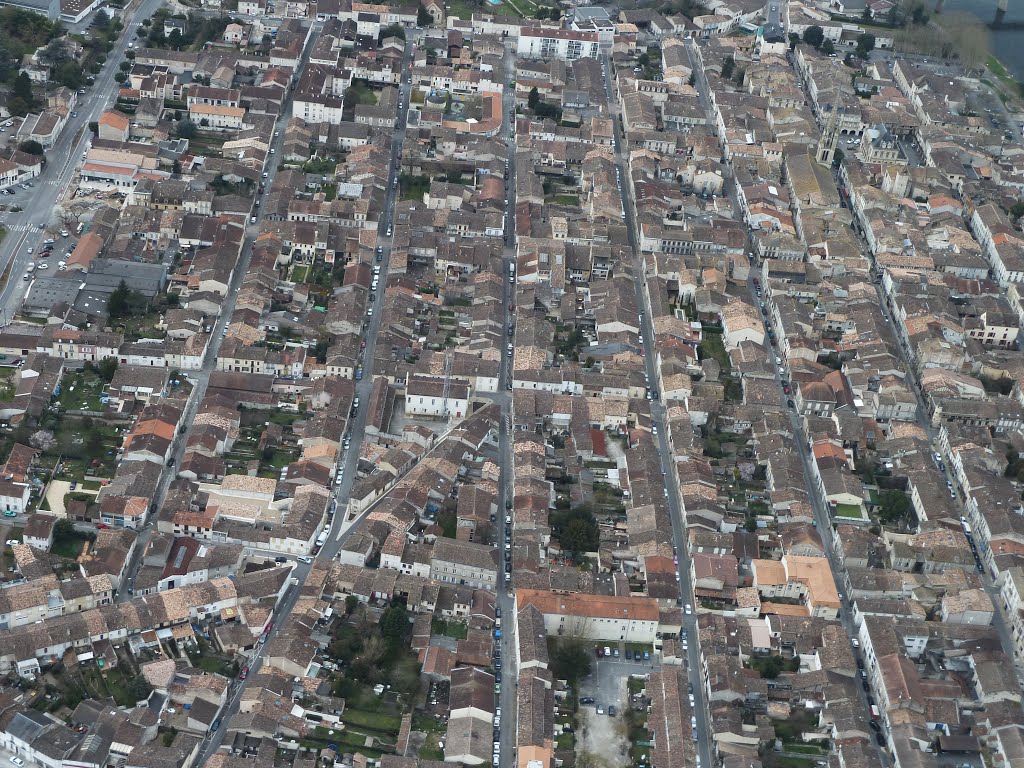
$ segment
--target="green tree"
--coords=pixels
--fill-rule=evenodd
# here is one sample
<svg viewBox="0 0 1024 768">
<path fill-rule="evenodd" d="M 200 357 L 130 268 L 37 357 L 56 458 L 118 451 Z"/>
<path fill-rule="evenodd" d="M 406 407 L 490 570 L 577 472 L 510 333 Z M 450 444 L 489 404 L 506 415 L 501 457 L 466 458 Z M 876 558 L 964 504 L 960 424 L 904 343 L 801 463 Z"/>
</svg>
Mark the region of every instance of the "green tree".
<svg viewBox="0 0 1024 768">
<path fill-rule="evenodd" d="M 108 12 L 101 8 L 94 16 L 93 25 L 97 30 L 105 30 L 110 27 L 111 18 Z"/>
<path fill-rule="evenodd" d="M 820 49 L 822 53 L 827 55 L 831 55 L 835 53 L 835 49 L 832 40 L 825 40 L 822 44 Z"/>
<path fill-rule="evenodd" d="M 537 87 L 532 87 L 528 95 L 528 106 L 531 110 L 535 110 L 540 100 L 539 92 Z"/>
<path fill-rule="evenodd" d="M 590 508 L 584 504 L 561 512 L 557 512 L 549 516 L 553 531 L 564 549 L 576 554 L 597 550 L 599 542 L 599 527 Z"/>
<path fill-rule="evenodd" d="M 314 354 L 318 363 L 322 364 L 326 364 L 330 340 L 327 338 L 322 338 L 317 341 L 312 353 Z"/>
<path fill-rule="evenodd" d="M 105 357 L 97 364 L 96 368 L 97 372 L 101 379 L 108 383 L 112 380 L 115 373 L 118 367 L 118 362 L 116 358 L 112 357 Z"/>
<path fill-rule="evenodd" d="M 862 14 L 862 20 L 865 22 L 870 22 L 872 19 L 872 12 L 869 6 L 865 6 L 864 10 Z"/>
<path fill-rule="evenodd" d="M 595 525 L 591 525 L 587 520 L 577 518 L 570 521 L 560 533 L 559 539 L 563 547 L 575 553 L 582 553 L 596 550 L 599 543 L 599 535 Z"/>
<path fill-rule="evenodd" d="M 130 310 L 130 299 L 131 293 L 130 289 L 125 281 L 121 280 L 108 299 L 108 315 L 111 320 L 121 319 L 129 314 Z"/>
<path fill-rule="evenodd" d="M 880 500 L 880 505 L 878 514 L 881 521 L 886 524 L 892 524 L 904 519 L 910 511 L 911 507 L 910 501 L 906 494 L 898 490 L 888 490 L 882 493 Z"/>
<path fill-rule="evenodd" d="M 121 71 L 117 71 L 114 76 L 115 81 L 120 84 L 125 82 L 128 78 L 127 72 Z"/>
<path fill-rule="evenodd" d="M 794 51 L 796 47 L 800 40 L 800 36 L 796 33 L 789 33 L 789 47 L 790 51 Z"/>
<path fill-rule="evenodd" d="M 822 27 L 816 25 L 812 25 L 805 30 L 803 34 L 803 41 L 817 49 L 821 46 L 824 40 L 824 33 Z"/>
<path fill-rule="evenodd" d="M 858 36 L 856 43 L 857 54 L 862 58 L 867 58 L 868 54 L 875 48 L 876 43 L 876 39 L 874 35 L 869 33 L 864 33 Z"/>
<path fill-rule="evenodd" d="M 567 680 L 570 686 L 575 686 L 590 674 L 592 661 L 590 651 L 582 639 L 569 637 L 561 639 L 555 644 L 550 657 L 552 668 L 556 678 Z"/>
<path fill-rule="evenodd" d="M 20 97 L 16 96 L 13 96 L 8 99 L 7 106 L 10 113 L 15 116 L 24 116 L 31 110 L 31 103 Z"/>
<path fill-rule="evenodd" d="M 724 59 L 721 71 L 721 78 L 724 80 L 729 80 L 733 75 L 735 68 L 735 58 L 730 54 Z"/>
<path fill-rule="evenodd" d="M 147 700 L 151 694 L 153 690 L 143 675 L 134 675 L 127 689 L 136 702 Z"/>
<path fill-rule="evenodd" d="M 433 18 L 427 10 L 420 4 L 417 11 L 417 27 L 429 27 L 433 22 Z"/>
<path fill-rule="evenodd" d="M 346 615 L 351 615 L 355 610 L 358 606 L 360 602 L 358 597 L 354 595 L 347 595 L 345 601 L 345 609 Z"/>
<path fill-rule="evenodd" d="M 52 80 L 72 90 L 78 90 L 84 83 L 84 74 L 80 65 L 74 61 L 66 61 L 55 67 L 52 72 Z"/>
<path fill-rule="evenodd" d="M 379 624 L 379 628 L 382 636 L 392 642 L 400 642 L 404 639 L 410 628 L 407 610 L 401 604 L 393 604 L 384 611 L 381 617 Z"/>
<path fill-rule="evenodd" d="M 89 130 L 95 135 L 98 135 L 98 121 L 90 121 L 88 125 Z"/>
<path fill-rule="evenodd" d="M 17 57 L 11 50 L 9 46 L 0 43 L 0 82 L 9 82 L 17 73 L 16 63 Z"/>
<path fill-rule="evenodd" d="M 195 134 L 197 130 L 197 126 L 191 120 L 183 119 L 176 124 L 175 131 L 178 137 L 186 139 L 192 138 Z"/>
<path fill-rule="evenodd" d="M 56 66 L 65 62 L 69 61 L 71 57 L 62 39 L 56 37 L 39 52 L 39 57 L 40 61 L 49 66 Z"/>
<path fill-rule="evenodd" d="M 60 541 L 65 541 L 76 537 L 77 533 L 72 522 L 65 518 L 59 518 L 54 525 L 54 539 Z"/>
<path fill-rule="evenodd" d="M 1024 201 L 1018 201 L 1011 207 L 1009 213 L 1013 218 L 1018 219 L 1024 216 Z"/>
<path fill-rule="evenodd" d="M 31 81 L 27 73 L 23 71 L 15 78 L 12 90 L 13 97 L 20 98 L 30 104 L 32 104 L 34 98 Z"/>
<path fill-rule="evenodd" d="M 405 28 L 400 24 L 396 23 L 388 26 L 381 33 L 381 40 L 387 39 L 389 37 L 396 37 L 404 41 L 406 38 Z"/>
<path fill-rule="evenodd" d="M 27 140 L 21 142 L 18 146 L 19 150 L 28 154 L 39 156 L 44 155 L 44 149 L 40 142 L 33 140 Z"/>
</svg>

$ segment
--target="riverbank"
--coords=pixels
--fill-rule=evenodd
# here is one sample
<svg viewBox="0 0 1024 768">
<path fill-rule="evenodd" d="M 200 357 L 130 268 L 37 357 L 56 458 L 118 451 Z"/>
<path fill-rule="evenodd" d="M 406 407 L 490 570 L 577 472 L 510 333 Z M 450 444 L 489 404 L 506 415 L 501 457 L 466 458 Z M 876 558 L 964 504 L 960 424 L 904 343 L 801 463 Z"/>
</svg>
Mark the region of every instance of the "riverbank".
<svg viewBox="0 0 1024 768">
<path fill-rule="evenodd" d="M 1016 78 L 995 55 L 990 55 L 986 62 L 986 70 L 993 76 L 994 81 L 982 77 L 982 82 L 994 88 L 998 93 L 1005 106 L 1012 111 L 1017 111 L 1020 106 L 1020 100 L 1024 95 L 1024 82 Z"/>
</svg>

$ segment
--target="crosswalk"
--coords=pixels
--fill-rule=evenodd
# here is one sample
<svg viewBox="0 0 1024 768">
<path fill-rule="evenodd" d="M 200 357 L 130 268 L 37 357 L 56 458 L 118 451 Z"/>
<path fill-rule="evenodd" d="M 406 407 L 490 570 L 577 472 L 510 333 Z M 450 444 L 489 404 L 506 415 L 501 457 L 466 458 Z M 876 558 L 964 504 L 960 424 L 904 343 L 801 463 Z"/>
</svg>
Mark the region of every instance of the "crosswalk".
<svg viewBox="0 0 1024 768">
<path fill-rule="evenodd" d="M 34 228 L 29 224 L 4 224 L 5 228 L 9 233 L 16 232 L 26 232 Z"/>
</svg>

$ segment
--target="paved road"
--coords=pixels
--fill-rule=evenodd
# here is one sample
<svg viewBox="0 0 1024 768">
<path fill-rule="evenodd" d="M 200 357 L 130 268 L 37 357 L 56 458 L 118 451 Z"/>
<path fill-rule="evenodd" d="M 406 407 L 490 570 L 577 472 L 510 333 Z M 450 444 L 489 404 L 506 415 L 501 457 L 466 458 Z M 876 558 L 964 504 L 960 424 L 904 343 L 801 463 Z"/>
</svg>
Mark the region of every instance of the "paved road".
<svg viewBox="0 0 1024 768">
<path fill-rule="evenodd" d="M 602 62 L 606 77 L 606 95 L 610 115 L 614 124 L 614 141 L 615 161 L 625 213 L 624 221 L 634 253 L 634 273 L 638 308 L 642 308 L 641 333 L 644 337 L 645 370 L 649 381 L 661 391 L 660 379 L 653 342 L 654 338 L 650 298 L 647 291 L 647 282 L 636 229 L 633 195 L 619 132 L 621 124 L 617 100 L 613 97 L 611 89 L 613 71 L 610 59 L 604 58 Z M 660 456 L 672 526 L 673 546 L 679 558 L 680 592 L 682 602 L 687 605 L 695 604 L 689 572 L 690 564 L 687 556 L 685 519 L 676 481 L 672 447 L 669 443 L 665 409 L 660 399 L 651 403 L 652 422 L 658 429 L 653 439 Z M 688 635 L 688 681 L 693 685 L 695 696 L 694 715 L 697 719 L 698 750 L 703 766 L 713 766 L 709 736 L 711 732 L 704 687 L 700 677 L 701 662 L 696 629 L 696 614 L 684 615 L 683 626 Z"/>
<path fill-rule="evenodd" d="M 366 405 L 372 385 L 373 353 L 380 320 L 380 313 L 375 311 L 364 332 L 367 343 L 364 353 L 364 378 L 356 386 L 356 393 L 363 404 L 350 421 L 349 432 L 353 437 L 349 451 L 342 458 L 343 482 L 334 489 L 334 497 L 339 500 L 338 509 L 330 525 L 329 537 L 317 555 L 318 561 L 327 562 L 334 558 L 355 527 L 369 511 L 353 520 L 349 520 L 341 500 L 348 498 L 356 473 L 360 444 L 366 418 Z M 380 242 L 387 243 L 382 249 L 381 273 L 386 276 L 393 235 L 389 234 L 397 193 L 397 170 L 394 162 L 400 157 L 404 131 L 399 127 L 393 133 L 391 145 L 391 161 L 389 165 L 389 184 L 384 213 L 379 223 Z M 206 736 L 196 765 L 202 765 L 206 758 L 219 748 L 231 717 L 237 713 L 239 699 L 248 682 L 261 666 L 262 660 L 259 652 L 250 664 L 250 674 L 245 681 L 234 680 L 228 700 L 220 715 L 222 726 L 218 731 Z M 295 563 L 292 576 L 298 584 L 290 586 L 274 614 L 274 625 L 270 634 L 271 638 L 285 624 L 295 605 L 305 579 L 313 565 L 301 561 Z M 404 124 L 409 102 L 409 64 L 412 52 L 412 42 L 407 42 L 403 61 L 401 91 L 404 107 L 400 115 L 399 126 Z M 316 24 L 303 55 L 303 60 L 307 60 L 322 27 Z M 386 280 L 381 280 L 379 291 L 383 291 Z M 268 191 L 271 185 L 272 175 L 267 184 Z M 379 301 L 369 304 L 377 307 Z"/>
<path fill-rule="evenodd" d="M 831 526 L 831 519 L 823 500 L 817 492 L 814 469 L 807 446 L 809 441 L 803 431 L 803 422 L 792 409 L 788 409 L 797 451 L 802 463 L 805 486 L 808 490 L 816 524 L 825 545 L 837 591 L 842 594 L 845 588 L 842 576 L 842 567 L 836 555 Z M 687 48 L 696 76 L 696 84 L 702 104 L 710 114 L 714 114 L 708 97 L 709 89 L 702 67 L 698 64 L 696 51 L 691 41 Z M 849 603 L 844 601 L 839 619 L 849 636 L 854 637 L 856 633 L 856 626 Z M 742 215 L 733 178 L 731 165 L 726 162 L 724 173 L 727 180 L 728 192 L 738 217 Z M 786 406 L 788 399 L 782 390 L 783 383 L 782 368 L 776 368 L 775 378 L 779 388 L 780 405 Z M 756 293 L 752 273 L 748 279 L 747 290 L 754 307 L 759 306 L 761 299 Z M 871 742 L 878 751 L 882 765 L 888 765 L 887 757 L 872 737 Z M 868 710 L 867 696 L 862 687 L 857 694 L 863 707 Z M 748 252 L 751 250 L 748 231 Z"/>
<path fill-rule="evenodd" d="M 233 312 L 238 293 L 250 264 L 254 242 L 259 233 L 259 222 L 262 218 L 262 206 L 270 192 L 277 171 L 276 158 L 284 145 L 284 129 L 289 116 L 283 112 L 275 125 L 275 135 L 270 146 L 275 150 L 275 154 L 268 154 L 265 166 L 265 193 L 257 198 L 261 204 L 260 208 L 254 210 L 257 222 L 247 226 L 239 260 L 232 275 L 221 313 L 213 325 L 212 333 L 200 371 L 184 371 L 193 386 L 181 422 L 186 428 L 176 436 L 168 464 L 174 467 L 179 466 L 182 460 L 190 431 L 199 407 L 204 400 L 211 375 L 216 369 L 219 350 Z M 128 577 L 125 587 L 133 581 L 155 526 L 151 518 L 140 532 L 132 558 L 126 570 Z M 177 475 L 176 469 L 168 468 L 164 472 L 153 500 L 157 510 L 163 501 L 171 483 Z M 306 61 L 321 27 L 318 23 L 308 39 L 302 60 Z M 124 587 L 117 596 L 118 601 L 130 600 L 131 594 Z"/>
<path fill-rule="evenodd" d="M 498 736 L 502 746 L 500 764 L 504 768 L 515 765 L 516 729 L 517 718 L 516 701 L 517 674 L 515 645 L 516 638 L 515 604 L 512 594 L 512 581 L 501 583 L 502 575 L 497 586 L 497 605 L 503 617 L 503 632 L 499 643 L 503 663 L 502 672 L 502 690 L 497 702 L 503 713 Z M 511 342 L 514 336 L 507 333 L 508 326 L 515 314 L 508 309 L 515 303 L 515 284 L 508 279 L 509 266 L 515 264 L 515 140 L 513 134 L 515 111 L 514 90 L 507 86 L 514 77 L 514 49 L 506 45 L 505 62 L 505 89 L 503 97 L 503 117 L 500 135 L 508 147 L 507 187 L 505 204 L 507 217 L 505 227 L 506 245 L 503 252 L 503 314 L 507 337 Z M 502 554 L 501 559 L 505 563 L 505 534 L 511 532 L 505 521 L 513 502 L 514 492 L 514 461 L 512 447 L 512 399 L 506 386 L 512 381 L 511 356 L 504 351 L 503 364 L 504 375 L 499 378 L 499 387 L 505 386 L 492 398 L 501 408 L 499 431 L 499 459 L 500 465 L 498 521 L 496 527 L 496 545 Z"/>
<path fill-rule="evenodd" d="M 2 202 L 22 207 L 22 212 L 2 214 L 0 221 L 9 233 L 0 246 L 0 263 L 9 266 L 9 279 L 0 294 L 0 323 L 5 325 L 11 322 L 31 282 L 21 279 L 33 257 L 26 251 L 30 246 L 37 254 L 42 240 L 48 236 L 43 228 L 60 225 L 55 215 L 56 205 L 79 167 L 82 152 L 89 146 L 91 139 L 88 123 L 95 120 L 113 103 L 115 95 L 114 78 L 129 42 L 136 39 L 135 32 L 142 20 L 152 15 L 162 4 L 162 0 L 144 0 L 133 10 L 126 13 L 122 35 L 109 54 L 93 85 L 79 95 L 78 116 L 69 119 L 53 148 L 46 152 L 47 165 L 28 191 L 17 188 L 15 196 L 5 196 Z M 58 237 L 55 252 L 68 241 Z M 55 266 L 59 256 L 51 258 Z"/>
</svg>

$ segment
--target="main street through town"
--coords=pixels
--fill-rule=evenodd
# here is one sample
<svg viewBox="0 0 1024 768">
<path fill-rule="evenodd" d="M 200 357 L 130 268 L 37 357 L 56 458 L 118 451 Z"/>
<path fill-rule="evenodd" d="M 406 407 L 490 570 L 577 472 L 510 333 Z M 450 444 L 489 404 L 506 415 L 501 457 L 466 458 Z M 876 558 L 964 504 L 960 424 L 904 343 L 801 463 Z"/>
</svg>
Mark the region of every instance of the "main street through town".
<svg viewBox="0 0 1024 768">
<path fill-rule="evenodd" d="M 702 667 L 697 626 L 697 615 L 691 608 L 695 602 L 690 574 L 685 519 L 676 476 L 675 461 L 662 396 L 656 350 L 653 343 L 655 336 L 651 319 L 653 315 L 647 286 L 646 271 L 639 244 L 635 215 L 634 196 L 622 144 L 622 123 L 617 100 L 613 94 L 614 69 L 609 58 L 605 57 L 602 61 L 608 110 L 614 124 L 613 139 L 616 173 L 623 205 L 624 222 L 634 255 L 633 266 L 637 308 L 643 313 L 639 321 L 642 336 L 647 342 L 644 346 L 645 370 L 650 386 L 659 390 L 659 397 L 651 401 L 651 420 L 655 430 L 653 437 L 660 459 L 662 473 L 665 480 L 666 499 L 672 522 L 672 541 L 678 560 L 680 599 L 687 609 L 682 622 L 687 638 L 687 678 L 694 691 L 693 715 L 696 719 L 695 738 L 702 765 L 713 766 L 711 745 L 708 738 L 711 734 L 709 714 L 701 672 Z"/>
<path fill-rule="evenodd" d="M 144 0 L 132 10 L 127 11 L 122 34 L 110 52 L 94 84 L 78 95 L 77 117 L 70 117 L 54 146 L 46 152 L 47 162 L 39 176 L 31 181 L 32 187 L 17 191 L 14 198 L 5 199 L 10 205 L 22 208 L 19 212 L 6 213 L 0 219 L 8 234 L 0 246 L 0 263 L 6 266 L 7 279 L 0 293 L 0 326 L 11 322 L 32 281 L 22 281 L 22 276 L 33 257 L 27 249 L 37 252 L 47 229 L 61 225 L 57 215 L 57 204 L 62 198 L 78 169 L 82 153 L 88 148 L 92 138 L 88 123 L 97 121 L 115 98 L 115 77 L 130 41 L 136 38 L 136 31 L 142 20 L 149 18 L 163 4 L 162 0 Z"/>
<path fill-rule="evenodd" d="M 342 473 L 342 483 L 334 487 L 333 495 L 338 507 L 330 525 L 328 538 L 317 554 L 317 560 L 325 564 L 335 557 L 351 531 L 370 511 L 350 520 L 344 501 L 349 497 L 355 477 L 360 447 L 359 435 L 363 433 L 371 388 L 375 344 L 381 318 L 381 312 L 374 312 L 367 320 L 364 336 L 367 343 L 363 353 L 364 378 L 356 386 L 356 395 L 363 404 L 350 419 L 347 435 L 353 436 L 349 449 L 339 458 L 338 472 Z M 386 276 L 393 239 L 393 218 L 398 192 L 398 173 L 397 161 L 401 156 L 405 120 L 409 103 L 410 87 L 409 65 L 412 59 L 413 42 L 407 40 L 403 60 L 400 99 L 403 106 L 392 136 L 385 207 L 378 225 L 378 241 L 381 245 L 381 271 Z M 273 616 L 274 625 L 268 634 L 271 638 L 287 620 L 301 592 L 301 586 L 312 567 L 311 563 L 300 560 L 294 563 L 292 581 Z M 249 666 L 251 675 L 245 680 L 234 680 L 227 700 L 218 717 L 225 725 L 238 710 L 241 698 L 252 673 L 257 672 L 262 662 L 262 644 Z M 206 735 L 196 764 L 201 764 L 220 747 L 227 727 L 222 727 Z M 303 62 L 307 61 L 320 30 L 318 23 L 308 39 L 303 55 Z M 205 365 L 200 385 L 204 391 L 213 367 Z M 243 262 L 246 267 L 251 254 L 252 240 L 247 238 Z M 190 402 L 190 409 L 201 400 L 199 385 Z M 267 191 L 272 187 L 274 169 L 268 167 Z M 226 323 L 231 311 L 226 307 L 220 325 Z M 243 276 L 246 269 L 240 265 L 238 272 Z M 250 228 L 255 235 L 259 224 Z M 374 307 L 377 302 L 372 302 L 367 306 Z M 183 445 L 179 445 L 177 451 L 183 450 Z M 282 115 L 282 123 L 288 118 Z M 265 553 L 269 559 L 273 553 Z"/>
<path fill-rule="evenodd" d="M 503 686 L 497 703 L 503 713 L 496 738 L 502 743 L 500 768 L 516 765 L 514 750 L 516 731 L 516 692 L 517 680 L 514 613 L 515 609 L 511 579 L 502 583 L 508 572 L 504 566 L 500 569 L 496 589 L 496 606 L 504 617 L 502 637 L 497 640 L 503 661 Z M 515 108 L 515 93 L 511 86 L 503 90 L 503 112 L 500 136 L 507 147 L 506 180 L 503 263 L 504 273 L 500 276 L 504 286 L 504 322 L 509 344 L 514 345 L 514 329 L 516 292 L 513 274 L 515 270 L 515 140 L 514 136 Z M 501 410 L 499 425 L 499 461 L 500 465 L 499 496 L 495 545 L 499 552 L 499 560 L 504 560 L 505 542 L 511 539 L 512 526 L 507 524 L 512 509 L 514 496 L 514 463 L 512 430 L 514 423 L 512 397 L 508 394 L 513 382 L 513 354 L 506 345 L 504 373 L 499 379 L 499 390 L 494 399 Z M 505 66 L 505 82 L 508 87 L 514 79 L 514 49 L 506 45 Z"/>
</svg>

